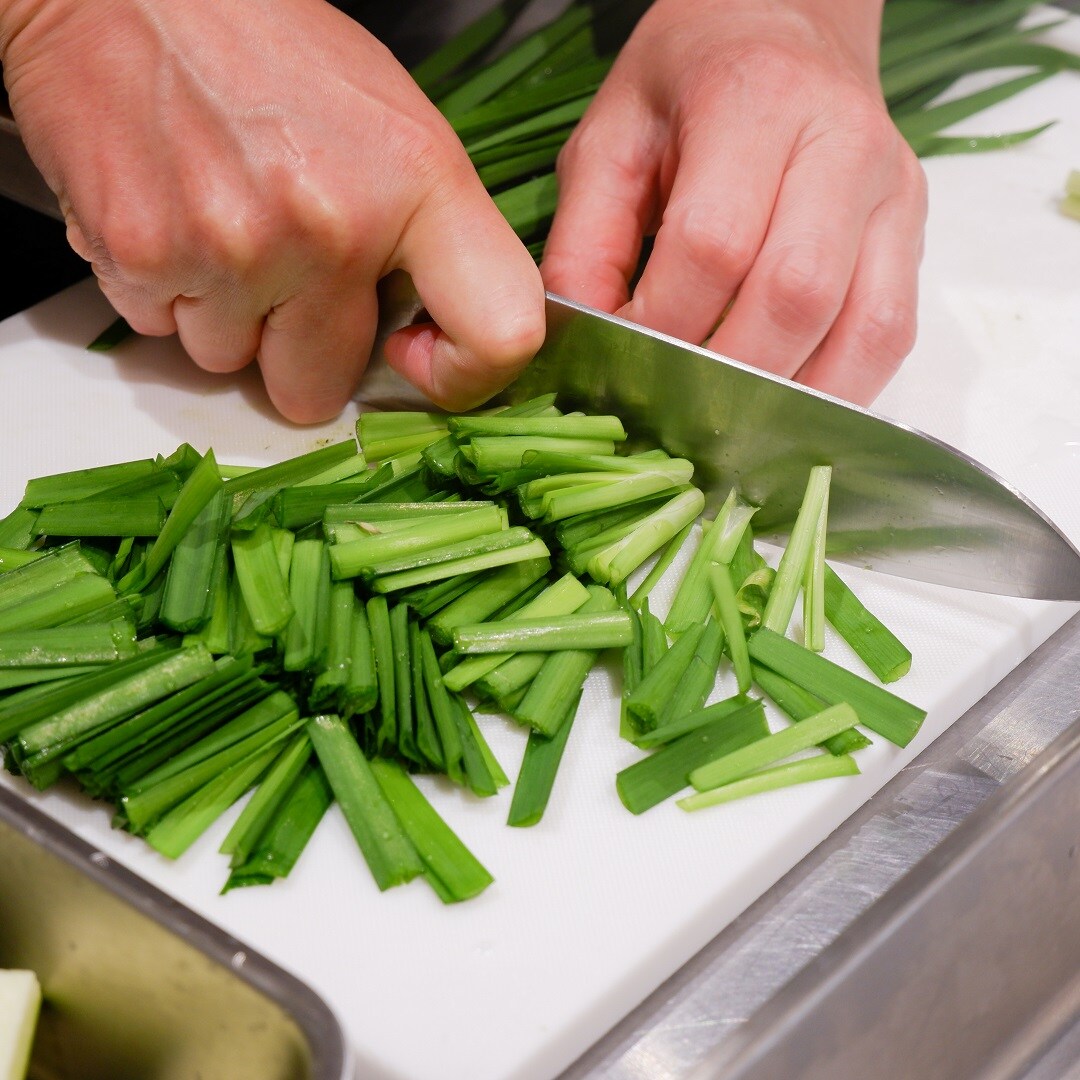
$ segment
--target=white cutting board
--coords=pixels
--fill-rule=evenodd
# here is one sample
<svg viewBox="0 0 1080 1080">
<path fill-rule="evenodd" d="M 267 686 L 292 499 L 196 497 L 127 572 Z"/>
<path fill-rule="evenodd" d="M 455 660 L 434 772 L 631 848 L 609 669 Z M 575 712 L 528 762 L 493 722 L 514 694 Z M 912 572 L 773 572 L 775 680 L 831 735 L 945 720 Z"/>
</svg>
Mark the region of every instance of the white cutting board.
<svg viewBox="0 0 1080 1080">
<path fill-rule="evenodd" d="M 914 650 L 914 669 L 896 689 L 930 711 L 920 736 L 903 752 L 879 739 L 860 756 L 863 773 L 688 816 L 670 803 L 635 819 L 614 794 L 614 773 L 639 755 L 617 739 L 613 685 L 600 673 L 592 679 L 546 818 L 532 830 L 505 827 L 510 791 L 483 803 L 437 783 L 424 783 L 438 808 L 494 874 L 496 883 L 475 901 L 445 908 L 422 881 L 379 895 L 336 808 L 331 811 L 288 881 L 218 896 L 227 868 L 217 850 L 227 819 L 175 864 L 110 826 L 108 810 L 67 792 L 35 793 L 6 775 L 3 780 L 103 850 L 312 985 L 336 1011 L 350 1036 L 360 1075 L 418 1080 L 549 1080 L 688 959 L 1075 612 L 1077 606 L 986 597 L 852 572 L 852 584 Z M 1080 223 L 1060 216 L 1055 205 L 1069 167 L 1080 167 L 1080 77 L 1063 74 L 963 126 L 970 132 L 1023 128 L 1056 116 L 1062 122 L 1030 144 L 991 156 L 930 160 L 931 215 L 922 280 L 921 329 L 917 349 L 877 405 L 878 411 L 923 429 L 981 460 L 1027 494 L 1080 543 Z M 104 356 L 82 348 L 111 318 L 93 283 L 85 282 L 0 325 L 0 511 L 9 509 L 30 475 L 170 451 L 181 441 L 215 449 L 221 461 L 267 463 L 349 434 L 355 411 L 320 430 L 292 428 L 274 417 L 255 377 L 215 378 L 194 370 L 173 341 L 137 341 Z M 515 776 L 524 742 L 520 731 L 493 717 L 484 728 L 507 772 Z M 1080 19 L 1054 35 L 1080 52 Z M 834 640 L 828 654 L 846 659 Z"/>
</svg>

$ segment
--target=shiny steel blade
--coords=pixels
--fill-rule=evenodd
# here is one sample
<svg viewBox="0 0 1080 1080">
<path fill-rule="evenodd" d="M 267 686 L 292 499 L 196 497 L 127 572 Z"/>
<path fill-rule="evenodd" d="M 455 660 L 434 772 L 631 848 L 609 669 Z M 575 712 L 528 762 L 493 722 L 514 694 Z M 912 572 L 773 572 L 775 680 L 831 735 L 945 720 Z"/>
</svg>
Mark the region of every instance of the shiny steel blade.
<svg viewBox="0 0 1080 1080">
<path fill-rule="evenodd" d="M 833 465 L 829 513 L 830 557 L 898 576 L 970 590 L 1052 600 L 1080 601 L 1080 552 L 1035 505 L 985 467 L 939 440 L 850 404 L 549 294 L 547 339 L 538 357 L 502 398 L 519 400 L 545 392 L 558 392 L 562 407 L 617 413 L 630 431 L 696 463 L 695 480 L 716 507 L 734 485 L 746 499 L 763 507 L 754 520 L 762 536 L 782 537 L 795 517 L 812 464 Z"/>
</svg>

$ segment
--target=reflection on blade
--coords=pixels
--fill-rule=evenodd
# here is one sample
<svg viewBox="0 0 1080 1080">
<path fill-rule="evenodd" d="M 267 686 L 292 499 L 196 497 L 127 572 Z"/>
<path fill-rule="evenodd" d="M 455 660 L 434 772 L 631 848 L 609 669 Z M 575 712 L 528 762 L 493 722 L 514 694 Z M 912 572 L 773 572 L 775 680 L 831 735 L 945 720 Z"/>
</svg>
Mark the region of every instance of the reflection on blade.
<svg viewBox="0 0 1080 1080">
<path fill-rule="evenodd" d="M 549 295 L 547 341 L 538 357 L 503 397 L 509 401 L 556 390 L 565 407 L 616 413 L 631 431 L 695 462 L 695 478 L 715 508 L 733 485 L 762 508 L 754 523 L 762 535 L 782 536 L 797 511 L 811 465 L 834 465 L 830 502 L 830 551 L 838 560 L 909 578 L 978 591 L 1055 600 L 1080 600 L 1080 553 L 1039 509 L 984 467 L 940 441 L 846 403 Z"/>
</svg>

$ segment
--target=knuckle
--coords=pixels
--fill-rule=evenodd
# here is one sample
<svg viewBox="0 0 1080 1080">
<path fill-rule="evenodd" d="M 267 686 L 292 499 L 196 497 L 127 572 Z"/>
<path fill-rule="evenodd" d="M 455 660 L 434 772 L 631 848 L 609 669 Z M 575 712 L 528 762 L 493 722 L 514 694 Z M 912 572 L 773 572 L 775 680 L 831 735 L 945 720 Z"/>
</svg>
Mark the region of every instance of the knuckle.
<svg viewBox="0 0 1080 1080">
<path fill-rule="evenodd" d="M 891 295 L 880 295 L 863 299 L 861 316 L 856 323 L 856 331 L 861 351 L 867 362 L 886 372 L 894 371 L 915 346 L 917 331 L 917 322 L 915 309 L 913 304 Z"/>
<path fill-rule="evenodd" d="M 846 286 L 823 251 L 816 248 L 806 248 L 789 254 L 772 269 L 767 291 L 773 319 L 784 330 L 797 333 L 830 325 L 842 306 Z"/>
<path fill-rule="evenodd" d="M 672 218 L 665 218 L 665 225 L 669 223 L 685 256 L 696 270 L 712 277 L 718 277 L 737 283 L 745 277 L 753 264 L 759 248 L 758 240 L 741 224 L 719 215 L 711 208 L 699 204 L 681 207 Z"/>
<path fill-rule="evenodd" d="M 88 239 L 97 273 L 118 281 L 151 282 L 161 280 L 173 270 L 176 255 L 171 230 L 158 218 L 150 215 L 113 213 L 100 224 L 99 229 Z"/>
</svg>

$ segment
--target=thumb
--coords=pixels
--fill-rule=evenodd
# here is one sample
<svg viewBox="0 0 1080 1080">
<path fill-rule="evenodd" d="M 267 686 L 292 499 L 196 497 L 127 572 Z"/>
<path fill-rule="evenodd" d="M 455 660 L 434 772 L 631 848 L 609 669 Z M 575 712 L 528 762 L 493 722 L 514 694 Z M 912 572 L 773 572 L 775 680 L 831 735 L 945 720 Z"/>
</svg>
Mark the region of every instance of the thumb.
<svg viewBox="0 0 1080 1080">
<path fill-rule="evenodd" d="M 513 380 L 540 348 L 545 334 L 544 290 L 537 266 L 470 168 L 470 174 L 459 181 L 448 194 L 445 189 L 428 198 L 411 220 L 400 244 L 399 267 L 408 271 L 434 324 L 410 326 L 389 336 L 383 350 L 389 365 L 438 405 L 451 410 L 464 410 L 482 403 Z"/>
</svg>

